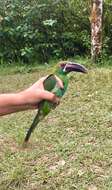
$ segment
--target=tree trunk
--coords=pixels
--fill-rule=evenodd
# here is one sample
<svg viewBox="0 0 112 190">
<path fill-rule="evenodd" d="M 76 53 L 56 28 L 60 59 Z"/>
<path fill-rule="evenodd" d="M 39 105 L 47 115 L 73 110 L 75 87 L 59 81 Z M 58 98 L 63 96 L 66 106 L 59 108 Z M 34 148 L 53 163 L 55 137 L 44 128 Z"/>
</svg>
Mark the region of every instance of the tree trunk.
<svg viewBox="0 0 112 190">
<path fill-rule="evenodd" d="M 92 4 L 91 17 L 91 54 L 92 62 L 95 63 L 96 63 L 101 55 L 102 47 L 102 22 L 103 6 L 103 0 L 92 0 Z"/>
</svg>

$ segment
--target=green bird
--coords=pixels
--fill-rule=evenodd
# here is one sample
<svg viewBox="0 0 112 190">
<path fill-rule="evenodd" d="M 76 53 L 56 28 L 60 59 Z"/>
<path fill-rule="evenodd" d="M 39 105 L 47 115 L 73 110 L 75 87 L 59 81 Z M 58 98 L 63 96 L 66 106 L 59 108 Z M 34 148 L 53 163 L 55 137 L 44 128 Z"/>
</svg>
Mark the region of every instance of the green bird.
<svg viewBox="0 0 112 190">
<path fill-rule="evenodd" d="M 73 62 L 67 61 L 62 61 L 58 63 L 55 69 L 54 73 L 48 76 L 43 83 L 45 90 L 47 90 L 55 94 L 56 96 L 61 98 L 65 93 L 67 89 L 69 80 L 68 74 L 73 71 L 78 72 L 87 73 L 87 69 L 83 66 L 79 64 Z M 38 112 L 35 117 L 31 126 L 28 131 L 24 140 L 24 143 L 27 143 L 31 135 L 31 134 L 34 130 L 39 122 L 43 120 L 46 115 L 48 115 L 48 114 L 51 110 L 56 108 L 57 104 L 51 102 L 46 100 L 43 100 L 39 103 L 38 108 Z M 55 76 L 59 77 L 62 80 L 63 84 L 63 88 L 61 88 L 57 85 L 57 81 Z"/>
</svg>

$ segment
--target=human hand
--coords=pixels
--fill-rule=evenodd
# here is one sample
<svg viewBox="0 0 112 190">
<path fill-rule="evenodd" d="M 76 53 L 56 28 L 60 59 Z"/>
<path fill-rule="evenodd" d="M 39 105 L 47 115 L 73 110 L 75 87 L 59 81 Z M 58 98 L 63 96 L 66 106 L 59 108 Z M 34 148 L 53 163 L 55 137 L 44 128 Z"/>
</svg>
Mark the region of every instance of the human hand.
<svg viewBox="0 0 112 190">
<path fill-rule="evenodd" d="M 58 104 L 60 100 L 59 97 L 58 97 L 54 94 L 53 93 L 48 91 L 44 89 L 43 83 L 44 81 L 47 77 L 43 77 L 40 79 L 30 87 L 27 89 L 21 92 L 24 93 L 25 97 L 27 100 L 27 104 L 31 106 L 33 108 L 38 107 L 38 103 L 44 99 L 44 100 L 48 100 L 53 102 L 57 104 Z M 63 84 L 61 80 L 62 79 L 60 79 L 56 76 L 55 76 L 57 81 L 57 85 L 61 88 L 63 88 Z"/>
</svg>

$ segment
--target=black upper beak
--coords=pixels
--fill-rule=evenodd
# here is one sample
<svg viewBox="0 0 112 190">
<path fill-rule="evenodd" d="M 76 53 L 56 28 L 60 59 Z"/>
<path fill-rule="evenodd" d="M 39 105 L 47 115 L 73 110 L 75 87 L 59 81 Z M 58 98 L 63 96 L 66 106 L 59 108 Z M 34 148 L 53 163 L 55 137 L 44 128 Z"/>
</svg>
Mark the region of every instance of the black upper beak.
<svg viewBox="0 0 112 190">
<path fill-rule="evenodd" d="M 66 70 L 64 71 L 68 73 L 73 71 L 78 72 L 87 73 L 87 69 L 82 65 L 77 63 L 72 62 L 68 62 L 65 66 L 64 70 Z"/>
</svg>

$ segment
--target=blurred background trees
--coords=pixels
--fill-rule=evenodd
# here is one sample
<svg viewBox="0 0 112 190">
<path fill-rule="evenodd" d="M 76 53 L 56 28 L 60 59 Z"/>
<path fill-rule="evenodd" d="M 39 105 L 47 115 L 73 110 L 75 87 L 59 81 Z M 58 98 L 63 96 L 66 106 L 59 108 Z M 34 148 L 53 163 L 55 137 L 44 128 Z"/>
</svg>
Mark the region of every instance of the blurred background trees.
<svg viewBox="0 0 112 190">
<path fill-rule="evenodd" d="M 28 63 L 37 61 L 42 63 L 47 62 L 51 59 L 74 57 L 77 55 L 86 55 L 90 56 L 91 46 L 91 27 L 90 22 L 91 0 L 87 0 L 83 1 L 79 0 L 0 0 L 0 59 L 2 62 L 5 61 L 11 62 L 20 60 Z M 112 4 L 111 0 L 104 0 L 103 26 L 103 54 L 111 57 L 112 47 Z"/>
</svg>

